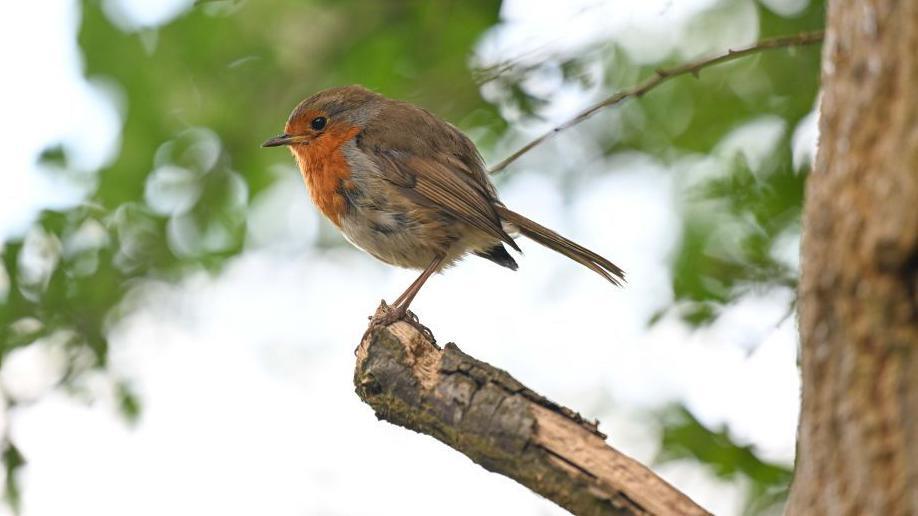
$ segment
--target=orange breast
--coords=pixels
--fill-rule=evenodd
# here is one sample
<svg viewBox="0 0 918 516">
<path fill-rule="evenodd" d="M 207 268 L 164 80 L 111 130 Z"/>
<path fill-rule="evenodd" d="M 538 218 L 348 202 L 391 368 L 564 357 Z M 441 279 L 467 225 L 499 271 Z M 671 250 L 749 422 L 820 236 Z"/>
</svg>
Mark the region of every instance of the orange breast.
<svg viewBox="0 0 918 516">
<path fill-rule="evenodd" d="M 350 180 L 350 169 L 340 147 L 359 133 L 360 129 L 356 127 L 330 129 L 307 145 L 297 145 L 291 148 L 314 203 L 323 214 L 336 225 L 340 227 L 342 217 L 346 208 L 346 201 L 339 191 L 340 184 Z"/>
</svg>

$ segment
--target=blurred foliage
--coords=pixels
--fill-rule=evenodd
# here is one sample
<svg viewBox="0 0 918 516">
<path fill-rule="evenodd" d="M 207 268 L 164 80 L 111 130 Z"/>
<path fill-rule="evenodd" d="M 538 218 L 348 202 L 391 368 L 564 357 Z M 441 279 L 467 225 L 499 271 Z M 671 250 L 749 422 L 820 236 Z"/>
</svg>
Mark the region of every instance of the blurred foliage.
<svg viewBox="0 0 918 516">
<path fill-rule="evenodd" d="M 726 427 L 715 431 L 706 427 L 700 422 L 683 406 L 674 406 L 661 413 L 664 431 L 662 439 L 661 452 L 656 459 L 659 464 L 684 459 L 696 460 L 707 465 L 717 477 L 733 481 L 746 480 L 749 486 L 744 513 L 749 514 L 758 514 L 773 508 L 785 499 L 793 472 L 788 467 L 768 463 L 758 458 L 752 448 L 735 443 Z"/>
<path fill-rule="evenodd" d="M 408 99 L 437 111 L 462 126 L 469 120 L 498 132 L 505 126 L 494 108 L 481 100 L 466 64 L 470 50 L 483 31 L 497 22 L 499 1 L 376 2 L 202 1 L 163 27 L 128 30 L 97 1 L 83 0 L 78 43 L 83 53 L 86 77 L 112 80 L 124 94 L 122 144 L 115 160 L 98 173 L 98 186 L 88 202 L 68 211 L 45 211 L 28 234 L 3 245 L 1 275 L 9 281 L 0 294 L 0 362 L 17 347 L 66 331 L 66 345 L 76 358 L 63 383 L 89 368 L 105 367 L 107 357 L 106 329 L 118 315 L 119 303 L 137 280 L 147 278 L 178 279 L 188 270 L 204 267 L 213 270 L 243 249 L 247 200 L 274 182 L 273 164 L 291 165 L 288 153 L 263 151 L 258 145 L 268 137 L 282 131 L 286 117 L 299 100 L 324 87 L 359 82 L 388 95 Z M 16 473 L 23 460 L 12 442 L 3 442 L 9 502 L 16 501 Z M 126 383 L 115 388 L 126 418 L 135 419 L 143 408 Z M 57 144 L 42 154 L 42 163 L 67 170 L 69 157 Z M 81 351 L 91 350 L 88 361 Z"/>
<path fill-rule="evenodd" d="M 690 75 L 674 79 L 621 106 L 622 132 L 595 142 L 608 155 L 631 151 L 645 152 L 670 165 L 691 156 L 711 153 L 733 130 L 766 117 L 781 119 L 784 129 L 766 158 L 753 169 L 743 155 L 723 156 L 727 171 L 703 170 L 684 179 L 682 238 L 673 259 L 674 306 L 655 315 L 650 322 L 655 324 L 668 310 L 675 310 L 682 319 L 695 327 L 713 322 L 722 309 L 752 289 L 773 286 L 796 289 L 796 272 L 776 260 L 772 252 L 779 236 L 798 232 L 806 170 L 794 170 L 791 153 L 793 132 L 799 122 L 813 110 L 818 89 L 820 54 L 818 46 L 765 52 L 737 61 L 708 68 L 695 77 Z M 560 69 L 564 82 L 590 86 L 589 64 L 598 60 L 605 62 L 604 95 L 632 86 L 659 70 L 685 62 L 675 56 L 647 67 L 634 63 L 623 49 L 608 43 L 574 55 L 555 55 L 538 64 L 510 61 L 478 71 L 479 80 L 501 91 L 494 95 L 522 119 L 539 117 L 538 108 L 549 101 L 524 89 L 524 79 L 547 68 Z M 782 17 L 754 2 L 761 39 L 816 30 L 824 25 L 824 2 L 814 1 L 794 17 Z M 703 40 L 705 35 L 729 25 L 734 12 L 751 4 L 742 0 L 723 0 L 691 21 L 685 37 L 690 40 Z M 733 232 L 726 236 L 717 228 L 730 228 Z M 572 176 L 569 181 L 583 180 Z"/>
<path fill-rule="evenodd" d="M 135 283 L 148 278 L 176 280 L 192 269 L 215 270 L 244 249 L 248 201 L 274 182 L 276 164 L 290 165 L 287 153 L 261 151 L 259 143 L 280 131 L 290 110 L 300 99 L 324 87 L 358 82 L 385 94 L 418 103 L 473 132 L 482 147 L 492 146 L 512 123 L 535 117 L 549 101 L 526 86 L 527 79 L 548 69 L 559 71 L 562 83 L 612 92 L 682 59 L 672 57 L 651 66 L 635 64 L 615 43 L 598 44 L 571 55 L 551 55 L 476 65 L 470 55 L 482 34 L 498 22 L 499 0 L 386 1 L 202 0 L 162 27 L 127 29 L 96 0 L 84 0 L 78 40 L 88 78 L 108 80 L 120 89 L 124 119 L 119 153 L 95 177 L 98 184 L 86 203 L 66 211 L 45 211 L 29 232 L 0 246 L 0 364 L 14 349 L 52 337 L 68 350 L 70 363 L 62 384 L 107 364 L 107 328 L 119 317 L 119 304 Z M 674 310 L 693 326 L 712 322 L 721 310 L 750 289 L 773 285 L 794 289 L 796 274 L 772 255 L 776 239 L 797 227 L 806 172 L 793 169 L 790 138 L 798 122 L 812 110 L 818 87 L 819 51 L 811 48 L 767 52 L 673 81 L 620 108 L 622 126 L 617 135 L 596 135 L 598 147 L 607 155 L 639 150 L 667 163 L 710 154 L 730 132 L 765 115 L 782 119 L 784 129 L 768 157 L 755 163 L 741 154 L 723 156 L 719 171 L 686 172 L 681 244 L 672 258 Z M 710 465 L 722 477 L 742 475 L 751 482 L 749 509 L 752 513 L 781 498 L 790 476 L 785 469 L 760 462 L 750 449 L 733 444 L 724 431 L 710 432 L 683 409 L 666 419 L 663 459 L 690 457 Z M 817 0 L 794 17 L 782 17 L 749 0 L 724 0 L 694 20 L 688 35 L 696 38 L 728 26 L 737 6 L 756 9 L 761 38 L 822 28 L 824 5 Z M 8 501 L 16 502 L 16 471 L 24 459 L 11 441 L 3 442 Z M 115 388 L 127 419 L 137 418 L 143 408 L 126 383 Z M 69 171 L 67 151 L 53 144 L 40 158 L 43 166 Z M 340 245 L 342 239 L 325 239 L 323 245 Z M 20 401 L 10 398 L 8 410 Z"/>
<path fill-rule="evenodd" d="M 729 174 L 706 181 L 695 188 L 695 197 L 688 197 L 688 202 L 699 201 L 701 206 L 684 219 L 683 238 L 673 266 L 673 289 L 677 300 L 688 301 L 681 306 L 680 316 L 690 324 L 699 325 L 715 320 L 720 308 L 746 293 L 748 289 L 771 285 L 796 289 L 796 272 L 776 260 L 771 252 L 777 238 L 789 230 L 795 230 L 799 221 L 805 176 L 787 167 L 791 157 L 773 153 L 775 169 L 764 175 L 754 173 L 741 156 L 736 156 Z M 710 201 L 718 204 L 713 216 L 704 210 L 710 207 Z M 731 232 L 718 231 L 718 226 L 730 228 Z"/>
</svg>

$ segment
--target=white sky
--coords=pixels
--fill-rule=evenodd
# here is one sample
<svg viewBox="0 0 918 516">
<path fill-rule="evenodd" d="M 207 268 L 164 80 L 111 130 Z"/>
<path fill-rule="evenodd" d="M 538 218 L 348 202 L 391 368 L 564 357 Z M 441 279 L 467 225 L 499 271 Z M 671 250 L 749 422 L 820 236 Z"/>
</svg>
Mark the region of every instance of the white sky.
<svg viewBox="0 0 918 516">
<path fill-rule="evenodd" d="M 35 158 L 45 146 L 61 141 L 77 171 L 91 173 L 113 157 L 119 145 L 120 118 L 113 100 L 119 94 L 112 84 L 99 81 L 92 84 L 83 79 L 81 59 L 75 41 L 79 10 L 73 0 L 48 0 L 44 2 L 3 2 L 0 6 L 0 57 L 7 72 L 3 81 L 0 110 L 5 118 L 0 126 L 0 156 L 3 160 L 0 172 L 0 242 L 9 234 L 24 232 L 37 212 L 44 207 L 67 207 L 77 202 L 85 195 L 87 188 L 58 174 L 40 170 L 34 165 Z"/>
<path fill-rule="evenodd" d="M 416 273 L 390 269 L 354 251 L 317 252 L 310 247 L 320 224 L 294 172 L 282 169 L 280 182 L 251 202 L 249 250 L 231 261 L 220 275 L 192 274 L 176 285 L 152 284 L 135 292 L 125 306 L 128 314 L 111 331 L 111 370 L 134 383 L 142 398 L 144 413 L 135 427 L 126 426 L 116 414 L 108 381 L 101 375 L 83 379 L 93 402 L 50 388 L 63 363 L 60 344 L 52 339 L 12 355 L 0 371 L 4 390 L 33 401 L 10 414 L 9 432 L 29 462 L 23 475 L 25 515 L 290 514 L 428 514 L 434 505 L 441 514 L 562 514 L 559 509 L 500 476 L 488 473 L 434 440 L 379 422 L 352 392 L 353 350 L 378 299 L 398 294 Z M 584 156 L 582 165 L 609 172 L 574 194 L 568 210 L 557 175 L 528 174 L 522 166 L 500 187 L 506 204 L 609 256 L 629 273 L 628 287 L 617 290 L 556 254 L 524 241 L 519 272 L 513 273 L 481 260 L 470 260 L 430 281 L 413 306 L 442 342 L 455 341 L 468 353 L 507 370 L 529 386 L 600 421 L 612 444 L 646 462 L 655 455 L 659 429 L 639 416 L 642 410 L 681 400 L 708 426 L 728 425 L 738 442 L 751 444 L 769 460 L 792 461 L 799 391 L 794 318 L 783 318 L 789 300 L 786 293 L 765 291 L 745 298 L 709 328 L 693 332 L 672 316 L 648 330 L 646 318 L 672 300 L 669 262 L 677 239 L 679 176 L 645 155 L 630 155 L 601 160 Z M 9 71 L 0 106 L 7 120 L 0 128 L 0 239 L 25 231 L 41 206 L 68 206 L 82 199 L 82 189 L 33 166 L 35 155 L 50 142 L 63 141 L 78 169 L 91 172 L 113 157 L 119 145 L 119 91 L 114 84 L 83 79 L 75 35 L 79 14 L 74 0 L 0 3 L 0 51 Z M 637 55 L 650 59 L 672 50 L 682 23 L 709 2 L 527 2 L 507 1 L 501 14 L 508 23 L 488 34 L 479 47 L 479 59 L 546 51 L 569 51 L 615 34 Z M 657 469 L 714 513 L 737 512 L 744 486 L 723 483 L 693 463 L 673 463 Z M 740 150 L 752 160 L 764 156 L 787 127 L 768 117 L 749 121 L 726 138 L 710 157 L 696 157 L 676 167 L 716 164 L 717 154 Z M 105 7 L 130 28 L 154 26 L 176 16 L 187 2 L 111 1 Z M 532 133 L 569 116 L 600 92 L 571 89 L 558 92 L 544 122 L 521 128 L 502 145 L 508 149 Z M 555 141 L 543 146 L 523 161 L 564 172 L 572 156 L 559 156 Z M 816 135 L 810 119 L 795 139 L 795 153 L 805 157 Z M 457 487 L 473 495 L 444 506 L 436 502 L 443 492 Z M 789 234 L 778 253 L 793 263 L 798 236 Z M 584 130 L 614 123 L 614 114 L 604 114 Z M 777 11 L 801 3 L 769 1 Z M 652 47 L 635 34 L 655 34 Z"/>
</svg>

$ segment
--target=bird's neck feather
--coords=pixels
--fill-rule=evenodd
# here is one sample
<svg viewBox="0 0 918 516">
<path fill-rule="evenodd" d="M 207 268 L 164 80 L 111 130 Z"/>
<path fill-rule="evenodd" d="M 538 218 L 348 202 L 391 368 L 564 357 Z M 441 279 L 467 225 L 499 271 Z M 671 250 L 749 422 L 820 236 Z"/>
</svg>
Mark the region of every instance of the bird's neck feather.
<svg viewBox="0 0 918 516">
<path fill-rule="evenodd" d="M 299 168 L 313 201 L 321 212 L 337 226 L 341 226 L 341 219 L 347 207 L 347 202 L 340 191 L 344 183 L 348 182 L 351 176 L 348 163 L 342 151 L 342 146 L 357 135 L 361 129 L 357 127 L 330 129 L 306 145 L 301 144 L 291 147 Z"/>
</svg>

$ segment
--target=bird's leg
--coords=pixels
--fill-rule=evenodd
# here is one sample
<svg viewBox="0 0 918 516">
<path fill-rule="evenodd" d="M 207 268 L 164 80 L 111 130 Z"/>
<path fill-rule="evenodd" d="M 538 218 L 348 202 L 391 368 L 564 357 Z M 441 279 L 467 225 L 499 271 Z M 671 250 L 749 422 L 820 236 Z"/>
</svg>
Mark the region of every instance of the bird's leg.
<svg viewBox="0 0 918 516">
<path fill-rule="evenodd" d="M 413 283 L 396 299 L 393 305 L 396 311 L 400 311 L 400 319 L 407 311 L 408 307 L 427 280 L 432 274 L 438 270 L 445 257 L 440 256 L 435 258 Z"/>
<path fill-rule="evenodd" d="M 419 277 L 415 279 L 403 293 L 392 303 L 391 307 L 396 307 L 403 303 L 408 295 L 413 291 L 412 299 L 422 285 L 430 275 L 426 273 L 428 272 L 426 268 Z"/>
<path fill-rule="evenodd" d="M 433 336 L 429 329 L 420 324 L 416 317 L 407 310 L 409 306 L 429 277 L 440 268 L 446 256 L 438 256 L 429 264 L 419 276 L 395 301 L 388 312 L 384 315 L 371 321 L 370 326 L 381 325 L 385 326 L 400 320 L 404 320 L 418 329 L 434 342 Z M 409 319 L 405 319 L 406 315 L 411 315 Z"/>
</svg>

